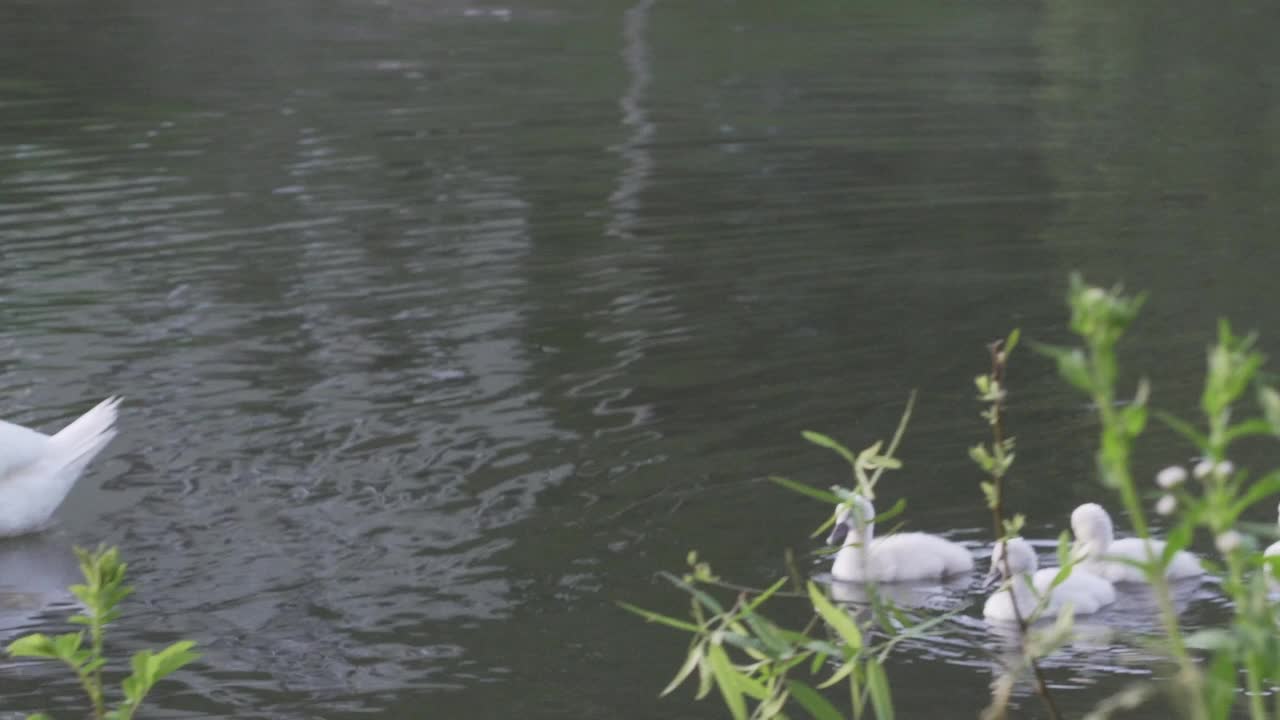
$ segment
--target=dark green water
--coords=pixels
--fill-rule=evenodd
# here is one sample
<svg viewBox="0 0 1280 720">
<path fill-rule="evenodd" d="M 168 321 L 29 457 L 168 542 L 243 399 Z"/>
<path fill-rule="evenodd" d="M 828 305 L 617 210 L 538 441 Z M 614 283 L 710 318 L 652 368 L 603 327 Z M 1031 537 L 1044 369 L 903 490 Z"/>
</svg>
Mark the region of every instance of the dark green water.
<svg viewBox="0 0 1280 720">
<path fill-rule="evenodd" d="M 117 631 L 119 649 L 194 637 L 206 659 L 156 692 L 154 717 L 721 718 L 719 705 L 655 697 L 682 657 L 683 638 L 620 613 L 616 599 L 677 611 L 684 601 L 652 578 L 696 547 L 725 576 L 760 584 L 781 573 L 784 547 L 805 549 L 823 508 L 761 482 L 771 472 L 825 485 L 842 477 L 839 465 L 798 438 L 809 427 L 862 446 L 890 432 L 910 388 L 922 393 L 903 457 L 882 498 L 909 497 L 909 525 L 981 542 L 988 523 L 965 448 L 983 437 L 970 378 L 985 367 L 984 343 L 1016 325 L 1039 340 L 1063 339 L 1061 298 L 1070 269 L 1154 293 L 1127 357 L 1152 375 L 1158 406 L 1191 412 L 1206 342 L 1220 313 L 1276 337 L 1267 291 L 1280 264 L 1276 12 L 1264 3 L 851 3 L 546 1 L 467 5 L 463 0 L 248 4 L 51 0 L 0 8 L 0 380 L 5 418 L 51 430 L 111 392 L 127 395 L 121 434 L 65 504 L 58 532 L 0 547 L 0 583 L 56 604 L 75 571 L 65 561 L 70 543 L 120 543 L 140 592 Z M 1014 498 L 1038 537 L 1054 537 L 1077 502 L 1105 497 L 1090 479 L 1089 411 L 1028 353 L 1014 361 L 1012 420 L 1021 448 Z M 981 628 L 965 624 L 947 644 L 907 646 L 889 666 L 902 718 L 971 717 L 985 704 L 990 673 Z M 1139 673 L 1106 648 L 1059 662 L 1049 673 L 1074 716 Z M 6 665 L 0 671 L 4 711 L 62 706 L 77 688 L 52 668 Z M 1144 474 L 1189 452 L 1157 429 L 1141 461 Z M 4 616 L 8 629 L 56 629 L 62 609 Z M 1214 601 L 1193 601 L 1188 620 L 1212 616 Z M 1022 689 L 1017 701 L 1031 717 L 1040 709 Z"/>
</svg>

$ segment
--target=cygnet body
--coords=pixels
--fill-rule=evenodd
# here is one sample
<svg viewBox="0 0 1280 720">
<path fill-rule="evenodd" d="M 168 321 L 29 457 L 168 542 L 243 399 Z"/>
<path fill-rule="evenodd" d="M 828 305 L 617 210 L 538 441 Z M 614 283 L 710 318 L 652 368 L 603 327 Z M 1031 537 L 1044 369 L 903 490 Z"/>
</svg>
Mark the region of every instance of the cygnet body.
<svg viewBox="0 0 1280 720">
<path fill-rule="evenodd" d="M 16 424 L 0 421 L 0 536 L 15 536 L 37 531 L 44 528 L 88 464 L 116 435 L 115 424 L 119 399 L 114 397 L 103 401 L 52 436 Z"/>
<path fill-rule="evenodd" d="M 1280 591 L 1280 578 L 1277 578 L 1270 570 L 1270 566 L 1268 565 L 1266 574 L 1269 587 L 1273 592 Z M 1276 541 L 1267 547 L 1264 551 L 1264 556 L 1268 558 L 1278 556 L 1280 556 L 1280 541 Z M 1278 507 L 1278 516 L 1280 516 L 1280 507 Z M 1280 526 L 1280 520 L 1277 525 Z"/>
<path fill-rule="evenodd" d="M 1007 569 L 1013 578 L 1008 587 L 991 595 L 984 606 L 984 615 L 987 619 L 999 622 L 1015 622 L 1020 615 L 1026 621 L 1045 598 L 1041 617 L 1055 615 L 1069 604 L 1077 615 L 1092 614 L 1115 601 L 1115 590 L 1110 582 L 1083 569 L 1078 565 L 1072 567 L 1070 573 L 1056 586 L 1052 584 L 1061 569 L 1057 568 L 1037 569 L 1038 564 L 1035 551 L 1027 541 L 1021 538 L 1011 538 L 1003 542 L 997 542 L 993 549 L 990 579 L 998 576 L 1006 580 L 1006 546 L 1007 550 Z"/>
<path fill-rule="evenodd" d="M 1150 546 L 1151 556 L 1158 559 L 1163 553 L 1167 543 L 1159 540 L 1135 538 L 1114 539 L 1112 520 L 1104 508 L 1094 502 L 1078 506 L 1072 513 L 1071 524 L 1079 552 L 1084 553 L 1080 566 L 1096 575 L 1112 582 L 1145 582 L 1145 576 L 1139 568 L 1124 561 L 1148 562 L 1147 542 Z M 1167 579 L 1178 579 L 1198 577 L 1205 573 L 1199 560 L 1193 555 L 1184 551 L 1178 551 L 1173 556 L 1165 572 Z"/>
<path fill-rule="evenodd" d="M 916 532 L 896 533 L 882 538 L 873 538 L 875 511 L 870 501 L 859 496 L 848 506 L 842 506 L 838 513 L 835 526 L 827 543 L 843 545 L 833 561 L 832 574 L 836 580 L 851 582 L 900 582 L 938 579 L 972 571 L 974 564 L 972 554 L 964 546 L 931 534 Z"/>
</svg>

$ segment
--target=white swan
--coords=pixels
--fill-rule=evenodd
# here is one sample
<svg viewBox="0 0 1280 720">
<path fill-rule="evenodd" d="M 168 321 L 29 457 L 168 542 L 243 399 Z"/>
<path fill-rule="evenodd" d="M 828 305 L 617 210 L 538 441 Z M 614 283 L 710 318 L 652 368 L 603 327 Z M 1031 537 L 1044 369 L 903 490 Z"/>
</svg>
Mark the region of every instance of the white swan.
<svg viewBox="0 0 1280 720">
<path fill-rule="evenodd" d="M 974 565 L 972 555 L 965 547 L 937 536 L 917 532 L 899 533 L 873 539 L 875 511 L 870 501 L 860 496 L 853 499 L 852 506 L 842 505 L 838 511 L 835 527 L 827 540 L 830 545 L 842 545 L 833 563 L 832 574 L 836 580 L 854 582 L 890 582 L 935 579 L 971 571 Z"/>
<path fill-rule="evenodd" d="M 1091 614 L 1114 602 L 1116 597 L 1114 588 L 1110 582 L 1083 569 L 1078 565 L 1072 567 L 1069 574 L 1055 587 L 1053 581 L 1061 570 L 1057 568 L 1036 569 L 1038 564 L 1035 551 L 1027 541 L 1018 537 L 994 544 L 991 569 L 988 578 L 989 583 L 998 577 L 1009 580 L 1005 573 L 1006 545 L 1008 571 L 1014 576 L 1008 587 L 992 594 L 984 605 L 984 616 L 992 621 L 1007 622 L 1017 620 L 1014 604 L 1024 620 L 1029 620 L 1043 598 L 1047 595 L 1041 617 L 1055 615 L 1069 604 L 1077 615 Z"/>
<path fill-rule="evenodd" d="M 113 397 L 103 401 L 52 436 L 16 424 L 0 421 L 0 536 L 20 535 L 42 529 L 73 486 L 86 466 L 116 435 L 115 424 L 119 398 Z"/>
<path fill-rule="evenodd" d="M 1071 524 L 1079 552 L 1083 553 L 1081 567 L 1111 582 L 1145 582 L 1145 576 L 1139 568 L 1125 561 L 1148 562 L 1146 545 L 1149 541 L 1152 556 L 1159 560 L 1167 543 L 1153 539 L 1144 542 L 1141 538 L 1126 538 L 1115 540 L 1111 518 L 1104 508 L 1094 502 L 1078 506 L 1072 513 Z M 1172 557 L 1165 574 L 1168 579 L 1179 579 L 1203 576 L 1204 571 L 1198 559 L 1190 553 L 1178 551 Z"/>
<path fill-rule="evenodd" d="M 1274 592 L 1280 591 L 1280 579 L 1276 578 L 1270 570 L 1270 565 L 1266 565 L 1266 575 L 1269 588 Z M 1264 551 L 1264 557 L 1268 558 L 1278 556 L 1280 556 L 1280 539 L 1267 547 Z M 1278 516 L 1280 516 L 1280 507 L 1277 508 Z M 1280 526 L 1280 520 L 1277 525 Z"/>
</svg>

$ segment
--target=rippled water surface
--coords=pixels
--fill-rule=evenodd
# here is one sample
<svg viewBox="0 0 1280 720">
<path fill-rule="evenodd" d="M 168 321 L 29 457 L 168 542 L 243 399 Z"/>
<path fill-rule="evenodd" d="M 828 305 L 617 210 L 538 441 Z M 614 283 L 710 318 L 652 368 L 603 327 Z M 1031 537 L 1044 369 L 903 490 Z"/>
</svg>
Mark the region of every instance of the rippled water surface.
<svg viewBox="0 0 1280 720">
<path fill-rule="evenodd" d="M 140 591 L 116 633 L 120 650 L 194 637 L 206 658 L 157 691 L 155 717 L 721 717 L 718 704 L 655 696 L 682 657 L 683 638 L 620 612 L 617 599 L 678 612 L 684 600 L 653 578 L 696 548 L 725 576 L 760 584 L 783 572 L 783 548 L 805 549 L 823 508 L 761 481 L 775 472 L 823 485 L 842 478 L 840 466 L 798 439 L 801 428 L 821 429 L 859 446 L 889 434 L 910 388 L 922 394 L 904 449 L 907 466 L 883 489 L 887 501 L 909 497 L 908 524 L 981 544 L 987 521 L 965 449 L 983 435 L 970 388 L 990 339 L 1017 325 L 1039 339 L 1062 339 L 1061 297 L 1069 269 L 1154 292 L 1127 357 L 1151 371 L 1160 406 L 1190 412 L 1205 343 L 1220 312 L 1277 337 L 1267 295 L 1280 262 L 1275 69 L 1280 60 L 1263 5 L 1127 7 L 1103 3 L 818 3 L 634 1 L 220 3 L 51 0 L 0 8 L 0 388 L 4 417 L 51 431 L 112 392 L 126 395 L 121 434 L 65 503 L 55 532 L 0 546 L 0 632 L 55 628 L 66 606 L 70 544 L 119 543 Z M 1014 363 L 1012 423 L 1022 445 L 1013 499 L 1040 538 L 1055 537 L 1075 503 L 1101 496 L 1089 477 L 1089 411 L 1029 352 Z M 901 717 L 972 716 L 986 702 L 994 639 L 970 609 L 945 641 L 904 646 L 890 665 Z M 1083 710 L 1145 668 L 1089 648 L 1049 668 L 1069 710 Z M 77 688 L 52 667 L 0 667 L 4 710 L 28 711 L 68 702 Z M 1141 472 L 1188 451 L 1156 428 Z M 1210 586 L 1189 599 L 1190 622 L 1209 622 L 1221 612 Z"/>
</svg>

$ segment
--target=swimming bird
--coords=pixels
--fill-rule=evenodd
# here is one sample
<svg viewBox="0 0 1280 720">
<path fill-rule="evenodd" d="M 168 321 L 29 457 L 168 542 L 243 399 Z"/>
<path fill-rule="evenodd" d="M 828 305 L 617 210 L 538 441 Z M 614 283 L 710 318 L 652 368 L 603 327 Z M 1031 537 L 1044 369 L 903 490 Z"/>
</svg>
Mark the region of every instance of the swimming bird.
<svg viewBox="0 0 1280 720">
<path fill-rule="evenodd" d="M 917 532 L 896 533 L 885 537 L 873 538 L 875 511 L 871 501 L 858 495 L 851 503 L 839 508 L 834 529 L 826 541 L 830 545 L 841 545 L 832 566 L 832 575 L 836 580 L 854 582 L 890 582 L 935 579 L 971 571 L 974 565 L 971 553 L 963 546 L 934 535 Z"/>
<path fill-rule="evenodd" d="M 1160 559 L 1167 544 L 1161 540 L 1134 538 L 1114 539 L 1113 522 L 1106 510 L 1096 503 L 1086 503 L 1076 508 L 1071 515 L 1071 527 L 1076 539 L 1077 549 L 1083 556 L 1080 565 L 1092 573 L 1112 582 L 1145 582 L 1145 576 L 1139 568 L 1124 560 L 1147 563 L 1146 543 L 1149 543 L 1152 557 Z M 1205 572 L 1195 555 L 1179 550 L 1173 556 L 1164 573 L 1168 579 L 1198 578 Z"/>
<path fill-rule="evenodd" d="M 1111 583 L 1077 565 L 1072 567 L 1068 575 L 1056 586 L 1052 582 L 1060 572 L 1059 568 L 1037 569 L 1038 564 L 1035 551 L 1027 541 L 1018 537 L 994 544 L 991 569 L 988 575 L 988 584 L 1000 577 L 1007 581 L 1006 568 L 1013 578 L 1008 587 L 990 595 L 984 606 L 984 617 L 996 621 L 1013 621 L 1017 619 L 1014 604 L 1023 619 L 1027 621 L 1044 598 L 1043 615 L 1055 615 L 1069 604 L 1077 615 L 1092 614 L 1115 601 L 1116 595 Z"/>
<path fill-rule="evenodd" d="M 1280 591 L 1280 581 L 1271 571 L 1271 565 L 1266 565 L 1266 575 L 1269 587 L 1273 591 Z M 1264 551 L 1264 558 L 1280 556 L 1280 539 L 1267 547 Z M 1280 515 L 1280 507 L 1278 507 L 1278 515 Z M 1280 526 L 1280 520 L 1277 525 Z"/>
<path fill-rule="evenodd" d="M 103 401 L 52 436 L 16 424 L 0 421 L 0 536 L 15 536 L 43 529 L 76 482 L 87 465 L 117 434 L 115 427 L 119 398 L 113 397 Z"/>
</svg>

